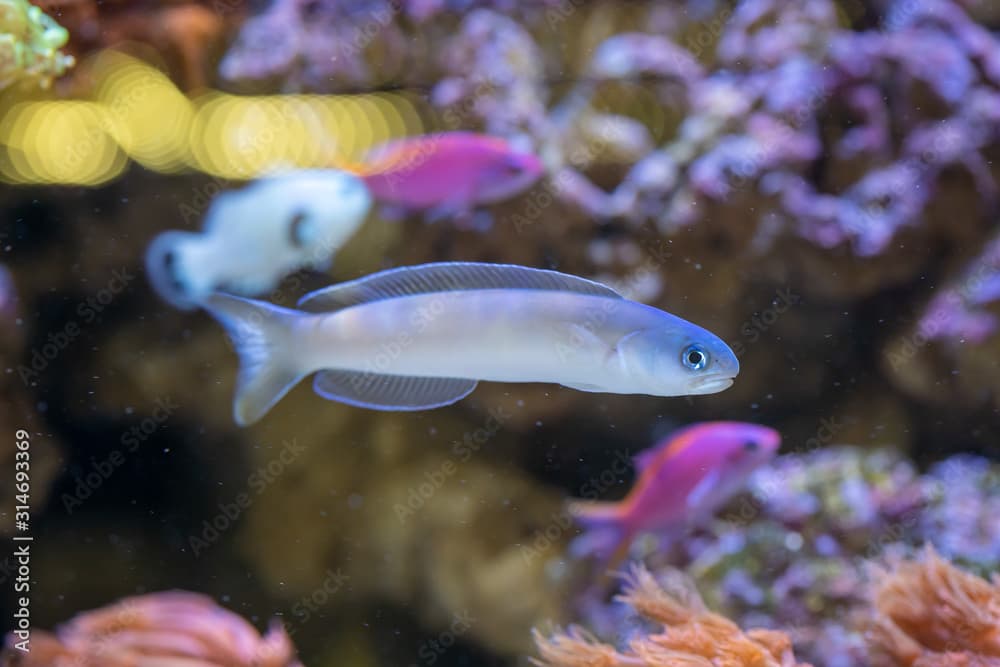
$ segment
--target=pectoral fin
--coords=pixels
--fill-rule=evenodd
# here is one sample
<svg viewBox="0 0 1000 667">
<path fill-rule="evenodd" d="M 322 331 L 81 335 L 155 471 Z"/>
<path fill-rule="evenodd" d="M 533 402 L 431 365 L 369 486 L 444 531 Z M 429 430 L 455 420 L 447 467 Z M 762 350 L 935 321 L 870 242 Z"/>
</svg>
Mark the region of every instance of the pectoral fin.
<svg viewBox="0 0 1000 667">
<path fill-rule="evenodd" d="M 709 472 L 695 487 L 688 496 L 686 503 L 688 509 L 692 512 L 696 512 L 710 503 L 711 496 L 715 491 L 719 483 L 720 475 L 719 469 L 717 468 Z"/>
</svg>

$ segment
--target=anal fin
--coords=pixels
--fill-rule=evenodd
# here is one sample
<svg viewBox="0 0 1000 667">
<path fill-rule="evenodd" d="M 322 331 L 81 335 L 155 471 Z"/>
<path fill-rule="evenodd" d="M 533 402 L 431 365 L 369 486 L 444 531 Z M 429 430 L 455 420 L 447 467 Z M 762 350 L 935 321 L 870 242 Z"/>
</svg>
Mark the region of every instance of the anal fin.
<svg viewBox="0 0 1000 667">
<path fill-rule="evenodd" d="M 472 379 L 385 375 L 357 371 L 325 370 L 318 373 L 314 381 L 314 390 L 324 398 L 370 409 L 397 411 L 415 411 L 442 407 L 459 401 L 475 389 L 477 381 Z"/>
</svg>

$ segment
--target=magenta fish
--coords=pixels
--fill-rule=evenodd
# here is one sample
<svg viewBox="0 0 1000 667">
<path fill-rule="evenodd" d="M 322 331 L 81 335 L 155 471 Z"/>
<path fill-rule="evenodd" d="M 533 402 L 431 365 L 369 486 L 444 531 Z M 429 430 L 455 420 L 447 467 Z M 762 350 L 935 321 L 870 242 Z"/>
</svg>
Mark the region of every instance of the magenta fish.
<svg viewBox="0 0 1000 667">
<path fill-rule="evenodd" d="M 744 486 L 752 471 L 775 455 L 780 445 L 780 436 L 775 430 L 761 425 L 738 422 L 705 422 L 681 429 L 635 458 L 638 477 L 629 494 L 620 502 L 597 502 L 575 501 L 570 504 L 570 512 L 586 530 L 572 545 L 571 550 L 577 556 L 593 553 L 614 563 L 624 557 L 633 538 L 643 532 L 670 533 L 704 521 Z"/>
<path fill-rule="evenodd" d="M 450 132 L 395 140 L 376 148 L 368 155 L 362 176 L 376 200 L 410 210 L 426 211 L 433 217 L 466 216 L 477 206 L 497 202 L 520 193 L 537 181 L 544 170 L 540 161 L 535 155 L 516 151 L 507 141 L 500 138 L 468 132 Z"/>
</svg>

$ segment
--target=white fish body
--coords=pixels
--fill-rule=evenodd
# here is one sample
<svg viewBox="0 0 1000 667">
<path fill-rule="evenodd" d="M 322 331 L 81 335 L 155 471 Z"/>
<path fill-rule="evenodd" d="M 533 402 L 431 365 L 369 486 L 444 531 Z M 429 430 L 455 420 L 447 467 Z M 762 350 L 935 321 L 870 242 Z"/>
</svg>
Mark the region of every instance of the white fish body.
<svg viewBox="0 0 1000 667">
<path fill-rule="evenodd" d="M 258 295 L 272 290 L 284 276 L 303 268 L 325 269 L 332 256 L 350 237 L 364 220 L 371 206 L 371 197 L 363 181 L 352 174 L 335 170 L 303 170 L 260 179 L 242 190 L 223 193 L 214 199 L 207 213 L 202 233 L 167 231 L 153 240 L 146 254 L 147 272 L 154 287 L 163 298 L 178 307 L 188 309 L 195 307 L 212 292 L 220 289 L 248 296 Z"/>
<path fill-rule="evenodd" d="M 604 285 L 561 273 L 507 265 L 468 263 L 441 263 L 391 270 L 315 292 L 300 300 L 298 311 L 219 293 L 208 297 L 205 308 L 227 328 L 242 359 L 234 408 L 238 424 L 255 422 L 301 378 L 318 371 L 314 387 L 323 397 L 359 406 L 387 410 L 420 410 L 448 405 L 471 393 L 478 381 L 557 383 L 584 391 L 665 396 L 713 393 L 729 387 L 739 370 L 737 359 L 728 346 L 715 335 L 674 315 L 625 299 Z"/>
</svg>

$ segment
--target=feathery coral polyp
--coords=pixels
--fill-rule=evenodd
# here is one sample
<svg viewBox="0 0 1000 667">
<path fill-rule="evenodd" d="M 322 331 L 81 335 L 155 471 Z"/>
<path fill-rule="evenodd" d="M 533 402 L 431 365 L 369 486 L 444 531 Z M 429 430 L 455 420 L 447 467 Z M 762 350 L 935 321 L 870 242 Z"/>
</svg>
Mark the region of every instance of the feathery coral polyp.
<svg viewBox="0 0 1000 667">
<path fill-rule="evenodd" d="M 928 546 L 919 558 L 874 568 L 876 585 L 873 601 L 876 617 L 867 637 L 874 656 L 884 665 L 900 665 L 906 667 L 964 665 L 971 667 L 1000 667 L 1000 578 L 995 574 L 992 583 L 955 567 Z"/>
<path fill-rule="evenodd" d="M 183 592 L 160 592 L 124 599 L 112 605 L 80 614 L 53 634 L 38 632 L 33 634 L 29 653 L 16 648 L 14 635 L 9 636 L 0 664 L 21 667 L 140 667 L 146 665 L 197 667 L 301 667 L 290 639 L 282 627 L 276 624 L 263 636 L 248 622 L 238 615 L 217 605 L 207 596 Z"/>
<path fill-rule="evenodd" d="M 781 632 L 766 630 L 743 631 L 735 623 L 707 609 L 691 582 L 678 572 L 671 572 L 664 581 L 658 581 L 644 566 L 635 566 L 626 577 L 625 593 L 618 598 L 645 618 L 664 627 L 662 633 L 636 637 L 622 650 L 601 642 L 576 626 L 546 639 L 536 632 L 535 637 L 541 658 L 534 663 L 541 667 L 810 667 L 805 663 L 796 662 L 789 637 Z"/>
</svg>

